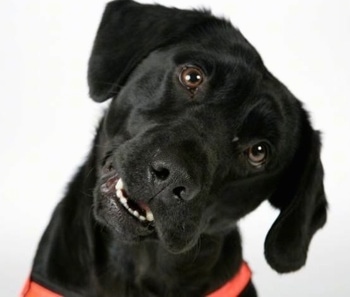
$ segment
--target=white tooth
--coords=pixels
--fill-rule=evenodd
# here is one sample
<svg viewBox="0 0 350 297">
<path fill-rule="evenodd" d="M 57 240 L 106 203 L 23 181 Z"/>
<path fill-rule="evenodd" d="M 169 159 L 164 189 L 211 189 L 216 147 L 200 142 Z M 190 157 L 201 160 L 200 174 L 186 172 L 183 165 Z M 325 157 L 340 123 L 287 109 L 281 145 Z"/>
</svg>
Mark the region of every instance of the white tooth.
<svg viewBox="0 0 350 297">
<path fill-rule="evenodd" d="M 125 206 L 127 206 L 127 199 L 124 197 L 120 197 L 120 202 Z"/>
<path fill-rule="evenodd" d="M 123 193 L 121 190 L 117 190 L 116 192 L 116 196 L 121 199 L 124 198 Z"/>
<path fill-rule="evenodd" d="M 117 183 L 115 187 L 116 190 L 122 190 L 124 186 L 122 179 L 120 178 Z"/>
<path fill-rule="evenodd" d="M 141 215 L 140 217 L 139 215 L 139 219 L 142 221 L 145 221 L 146 219 L 146 217 L 145 217 Z"/>
<path fill-rule="evenodd" d="M 133 215 L 137 217 L 139 217 L 140 216 L 138 212 L 139 211 L 134 210 L 136 211 L 133 211 Z"/>
<path fill-rule="evenodd" d="M 146 215 L 146 219 L 149 221 L 153 221 L 154 219 L 154 217 L 151 211 L 147 211 Z"/>
</svg>

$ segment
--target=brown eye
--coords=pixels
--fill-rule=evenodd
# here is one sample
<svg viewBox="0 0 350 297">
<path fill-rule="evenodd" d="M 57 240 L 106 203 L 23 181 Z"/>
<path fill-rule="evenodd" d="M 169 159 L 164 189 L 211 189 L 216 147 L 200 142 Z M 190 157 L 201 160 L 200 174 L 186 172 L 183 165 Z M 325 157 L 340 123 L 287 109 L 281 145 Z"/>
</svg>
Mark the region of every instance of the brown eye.
<svg viewBox="0 0 350 297">
<path fill-rule="evenodd" d="M 269 147 L 267 143 L 263 142 L 261 142 L 249 147 L 246 151 L 247 156 L 250 164 L 256 167 L 259 167 L 264 164 L 267 160 L 269 151 Z"/>
<path fill-rule="evenodd" d="M 195 66 L 187 66 L 183 67 L 181 72 L 179 76 L 179 79 L 182 85 L 188 89 L 192 90 L 196 90 L 202 83 L 204 78 L 204 75 L 201 69 Z"/>
</svg>

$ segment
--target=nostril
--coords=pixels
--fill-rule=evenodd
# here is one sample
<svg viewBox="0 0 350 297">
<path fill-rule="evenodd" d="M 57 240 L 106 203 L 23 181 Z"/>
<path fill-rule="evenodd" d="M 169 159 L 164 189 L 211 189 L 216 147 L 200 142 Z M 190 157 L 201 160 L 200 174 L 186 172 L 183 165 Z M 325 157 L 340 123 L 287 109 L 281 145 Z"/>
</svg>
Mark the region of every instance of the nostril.
<svg viewBox="0 0 350 297">
<path fill-rule="evenodd" d="M 178 186 L 180 187 L 177 187 L 173 189 L 173 193 L 176 197 L 177 198 L 181 199 L 182 201 L 185 197 L 186 193 L 186 188 L 182 186 Z"/>
<path fill-rule="evenodd" d="M 158 179 L 162 181 L 166 180 L 169 176 L 170 175 L 170 171 L 167 168 L 159 166 L 160 167 L 155 167 L 157 166 L 153 167 L 152 168 L 152 172 L 157 178 Z"/>
<path fill-rule="evenodd" d="M 154 187 L 154 193 L 165 199 L 175 199 L 179 201 L 190 201 L 196 197 L 200 190 L 200 186 L 197 182 L 196 175 L 191 175 L 184 160 L 177 156 L 169 155 L 171 156 L 158 156 L 148 165 L 147 172 L 147 176 L 151 187 Z"/>
</svg>

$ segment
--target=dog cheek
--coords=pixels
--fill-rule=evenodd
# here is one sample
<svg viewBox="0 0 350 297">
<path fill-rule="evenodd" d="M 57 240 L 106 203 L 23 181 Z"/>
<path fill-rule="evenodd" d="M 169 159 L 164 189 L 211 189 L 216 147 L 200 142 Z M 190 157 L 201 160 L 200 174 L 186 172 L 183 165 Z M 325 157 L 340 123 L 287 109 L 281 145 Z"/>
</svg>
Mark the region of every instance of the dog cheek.
<svg viewBox="0 0 350 297">
<path fill-rule="evenodd" d="M 110 139 L 114 137 L 119 134 L 124 134 L 122 133 L 125 128 L 125 123 L 126 123 L 130 113 L 130 106 L 123 101 L 122 99 L 117 98 L 111 103 L 110 107 L 106 113 L 104 119 L 103 128 L 104 126 L 103 130 L 106 136 Z"/>
<path fill-rule="evenodd" d="M 112 203 L 107 198 L 100 195 L 98 191 L 98 189 L 95 189 L 94 197 L 93 214 L 95 220 L 101 224 L 105 226 L 107 226 L 113 229 L 117 229 L 114 222 L 118 220 L 117 219 L 118 214 L 113 209 Z"/>
</svg>

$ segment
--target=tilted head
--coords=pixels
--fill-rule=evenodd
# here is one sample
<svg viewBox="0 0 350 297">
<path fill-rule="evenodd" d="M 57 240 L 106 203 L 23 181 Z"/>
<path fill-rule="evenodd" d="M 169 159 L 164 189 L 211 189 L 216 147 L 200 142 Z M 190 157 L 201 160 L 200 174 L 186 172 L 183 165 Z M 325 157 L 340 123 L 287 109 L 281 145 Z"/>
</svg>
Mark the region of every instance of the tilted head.
<svg viewBox="0 0 350 297">
<path fill-rule="evenodd" d="M 279 272 L 287 272 L 299 269 L 306 261 L 308 247 L 313 234 L 326 222 L 326 202 L 323 186 L 323 172 L 320 160 L 320 141 L 318 132 L 314 131 L 301 104 L 265 67 L 258 53 L 228 21 L 214 17 L 207 11 L 191 11 L 152 5 L 143 5 L 128 0 L 112 1 L 107 6 L 98 31 L 89 63 L 88 79 L 91 97 L 99 103 L 111 98 L 110 106 L 104 117 L 98 145 L 99 155 L 99 182 L 95 190 L 95 218 L 125 240 L 134 241 L 150 238 L 157 240 L 168 250 L 174 253 L 184 252 L 195 245 L 202 234 L 224 234 L 234 228 L 237 221 L 268 199 L 276 207 L 280 209 L 280 214 L 268 233 L 265 242 L 265 256 L 270 265 Z"/>
</svg>

